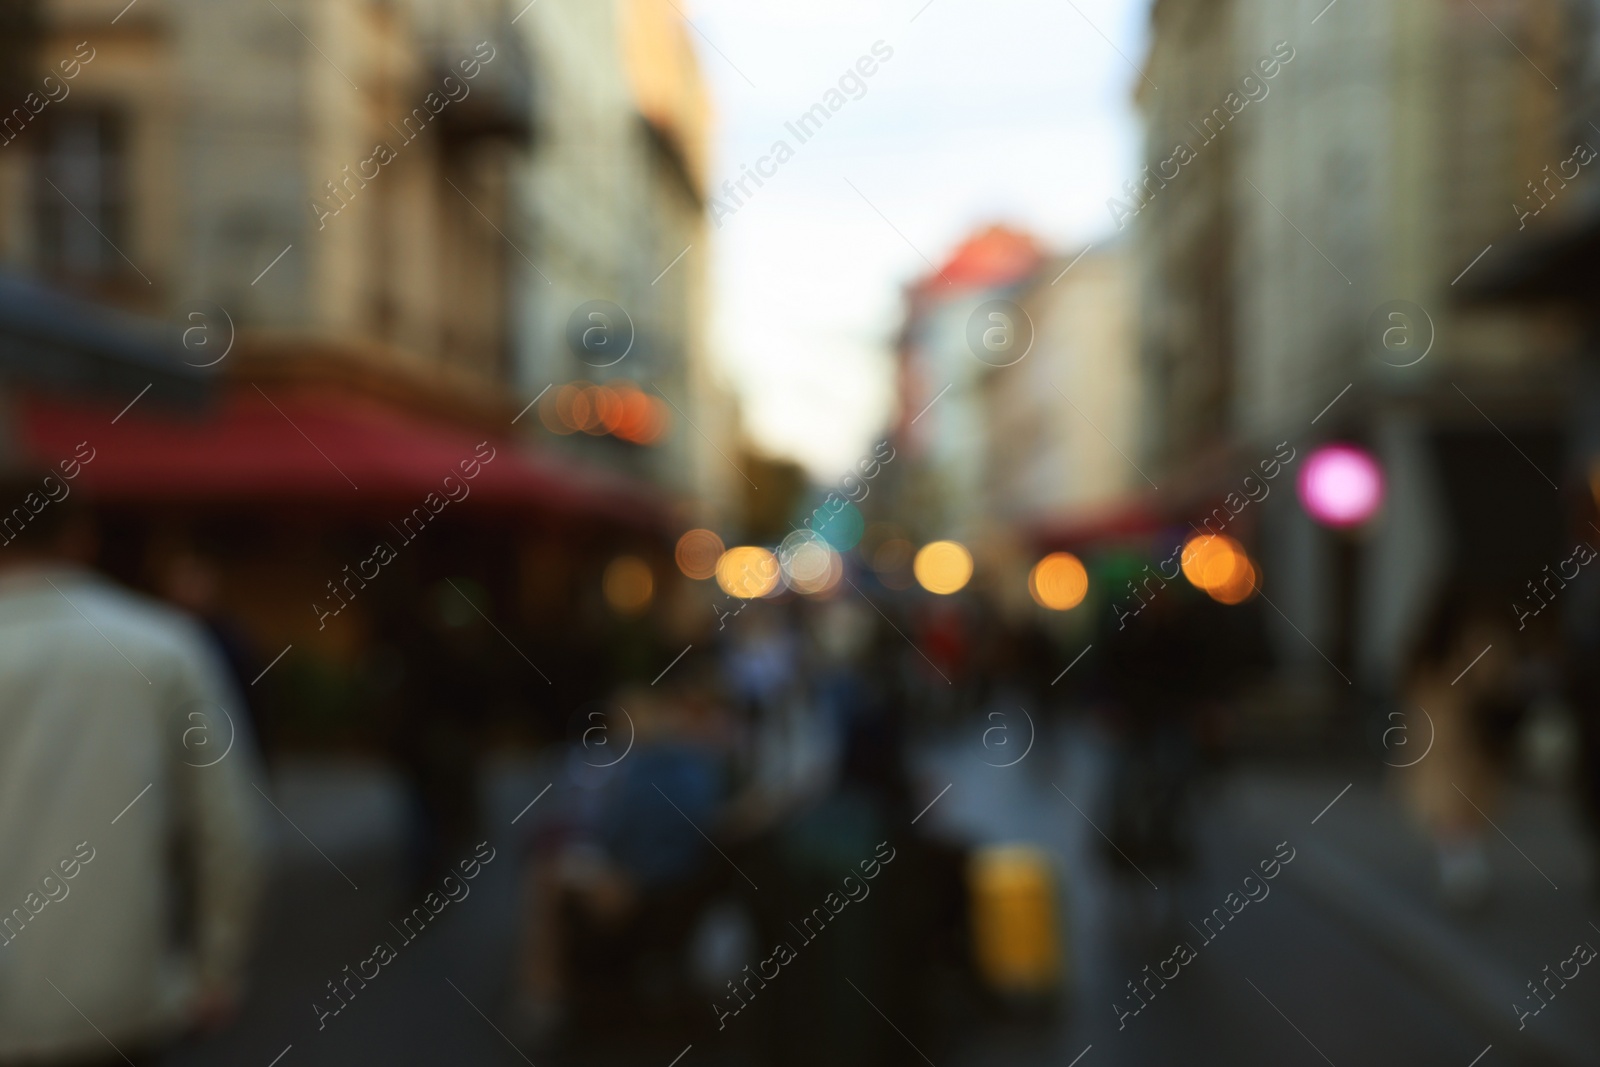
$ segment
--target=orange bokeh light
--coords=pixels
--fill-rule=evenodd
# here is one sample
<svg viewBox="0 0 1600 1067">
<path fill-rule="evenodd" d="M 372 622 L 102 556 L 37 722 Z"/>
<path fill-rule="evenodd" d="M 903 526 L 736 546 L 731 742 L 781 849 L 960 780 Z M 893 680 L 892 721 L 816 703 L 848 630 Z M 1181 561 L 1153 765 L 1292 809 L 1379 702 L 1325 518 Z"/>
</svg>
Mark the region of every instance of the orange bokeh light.
<svg viewBox="0 0 1600 1067">
<path fill-rule="evenodd" d="M 566 432 L 586 430 L 594 418 L 593 406 L 589 398 L 589 390 L 593 385 L 586 380 L 565 384 L 557 391 L 555 406 L 557 420 Z"/>
<path fill-rule="evenodd" d="M 569 386 L 564 386 L 559 389 L 548 392 L 544 400 L 538 404 L 538 414 L 543 425 L 552 432 L 561 435 L 570 435 L 573 431 L 567 420 L 563 410 L 570 410 L 570 396 L 567 401 L 567 407 L 563 408 L 562 400 Z"/>
<path fill-rule="evenodd" d="M 1044 557 L 1030 571 L 1028 582 L 1029 592 L 1037 604 L 1050 610 L 1065 611 L 1078 606 L 1084 599 L 1088 590 L 1088 574 L 1082 562 L 1071 553 L 1057 552 Z"/>
<path fill-rule="evenodd" d="M 681 536 L 675 550 L 675 560 L 680 570 L 686 577 L 696 580 L 709 579 L 716 575 L 718 562 L 725 551 L 725 546 L 718 534 L 706 529 L 692 529 Z"/>
<path fill-rule="evenodd" d="M 1242 603 L 1249 599 L 1255 594 L 1260 582 L 1259 570 L 1247 556 L 1241 555 L 1239 562 L 1228 582 L 1216 587 L 1208 589 L 1207 593 L 1215 600 L 1226 605 L 1234 605 Z"/>
<path fill-rule="evenodd" d="M 1242 603 L 1252 597 L 1259 585 L 1260 575 L 1259 570 L 1238 541 L 1224 535 L 1199 534 L 1189 540 L 1184 547 L 1182 569 L 1187 579 L 1218 602 L 1229 605 Z"/>
<path fill-rule="evenodd" d="M 666 403 L 646 393 L 632 381 L 621 379 L 602 385 L 580 380 L 562 385 L 539 408 L 540 419 L 550 431 L 563 435 L 582 432 L 597 436 L 609 435 L 634 444 L 648 445 L 656 442 L 668 428 L 669 418 Z"/>
<path fill-rule="evenodd" d="M 1248 557 L 1238 542 L 1224 535 L 1198 534 L 1184 545 L 1181 564 L 1184 575 L 1197 588 L 1207 591 L 1224 587 L 1235 581 L 1235 572 L 1244 571 L 1248 575 Z"/>
<path fill-rule="evenodd" d="M 620 615 L 627 617 L 636 616 L 649 607 L 654 595 L 654 585 L 653 574 L 648 564 L 637 556 L 618 556 L 607 567 L 603 575 L 602 588 L 607 603 Z"/>
<path fill-rule="evenodd" d="M 664 427 L 665 420 L 660 401 L 642 393 L 636 393 L 630 400 L 626 427 L 618 433 L 627 440 L 641 444 L 653 443 L 660 435 Z"/>
<path fill-rule="evenodd" d="M 590 386 L 585 392 L 593 412 L 590 424 L 584 427 L 585 431 L 597 436 L 613 432 L 619 420 L 622 404 L 614 390 L 604 385 Z"/>
</svg>

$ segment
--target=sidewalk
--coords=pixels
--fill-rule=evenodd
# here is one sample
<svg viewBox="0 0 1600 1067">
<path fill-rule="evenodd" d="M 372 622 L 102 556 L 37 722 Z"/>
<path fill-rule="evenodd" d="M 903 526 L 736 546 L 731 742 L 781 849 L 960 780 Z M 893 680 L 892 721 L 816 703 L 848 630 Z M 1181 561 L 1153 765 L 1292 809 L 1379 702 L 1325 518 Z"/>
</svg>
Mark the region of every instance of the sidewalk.
<svg viewBox="0 0 1600 1067">
<path fill-rule="evenodd" d="M 1218 814 L 1225 825 L 1251 826 L 1290 841 L 1301 853 L 1289 885 L 1336 917 L 1349 931 L 1486 1024 L 1496 1036 L 1494 1045 L 1512 1061 L 1575 1065 L 1595 1063 L 1595 1041 L 1600 1038 L 1600 974 L 1581 970 L 1538 1015 L 1519 1021 L 1514 1005 L 1537 1008 L 1526 983 L 1540 981 L 1582 942 L 1600 947 L 1589 858 L 1591 847 L 1568 804 L 1560 796 L 1523 788 L 1510 789 L 1499 811 L 1489 813 L 1505 836 L 1490 831 L 1489 852 L 1494 874 L 1494 896 L 1484 909 L 1470 915 L 1454 915 L 1437 901 L 1431 848 L 1392 792 L 1392 782 L 1366 774 L 1249 769 L 1234 774 L 1220 798 Z"/>
<path fill-rule="evenodd" d="M 238 1022 L 222 1034 L 189 1042 L 166 1058 L 167 1067 L 209 1067 L 214 1064 L 266 1064 L 282 1056 L 280 1067 L 365 1063 L 410 1067 L 449 1062 L 514 1067 L 527 1061 L 496 1029 L 521 921 L 520 825 L 510 822 L 547 783 L 527 764 L 502 761 L 485 768 L 483 836 L 497 852 L 462 895 L 409 946 L 392 923 L 410 914 L 423 898 L 407 879 L 403 858 L 406 811 L 403 779 L 396 771 L 372 760 L 329 757 L 284 759 L 260 785 L 272 801 L 260 803 L 260 817 L 272 840 L 273 860 L 247 998 Z M 372 953 L 379 939 L 399 947 L 397 962 L 324 1026 L 314 1005 L 330 1003 L 328 983 Z"/>
</svg>

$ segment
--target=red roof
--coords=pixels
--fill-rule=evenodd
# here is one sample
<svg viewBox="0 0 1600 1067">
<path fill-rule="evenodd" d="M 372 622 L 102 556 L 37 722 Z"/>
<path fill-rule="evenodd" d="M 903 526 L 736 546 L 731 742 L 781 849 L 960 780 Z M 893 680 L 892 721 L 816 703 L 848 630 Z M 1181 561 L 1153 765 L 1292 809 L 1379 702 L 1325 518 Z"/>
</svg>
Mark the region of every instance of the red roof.
<svg viewBox="0 0 1600 1067">
<path fill-rule="evenodd" d="M 78 480 L 100 500 L 247 504 L 299 502 L 344 508 L 415 506 L 430 492 L 444 493 L 443 480 L 451 474 L 462 480 L 461 463 L 492 456 L 466 484 L 469 499 L 487 505 L 570 513 L 642 525 L 665 522 L 665 501 L 649 487 L 606 471 L 585 468 L 563 458 L 535 454 L 505 437 L 490 440 L 478 455 L 482 436 L 459 427 L 427 421 L 369 400 L 283 389 L 264 393 L 253 387 L 231 392 L 203 414 L 187 417 L 137 405 L 118 418 L 116 407 L 28 395 L 18 404 L 17 430 L 23 452 L 38 463 L 52 467 L 72 456 L 82 441 L 94 449 L 93 461 L 83 466 Z"/>
<path fill-rule="evenodd" d="M 1004 286 L 1017 282 L 1034 271 L 1043 260 L 1044 254 L 1038 242 L 1029 234 L 996 224 L 970 237 L 957 248 L 939 271 L 923 280 L 922 287 L 943 286 L 947 283 L 963 288 L 983 288 Z"/>
</svg>

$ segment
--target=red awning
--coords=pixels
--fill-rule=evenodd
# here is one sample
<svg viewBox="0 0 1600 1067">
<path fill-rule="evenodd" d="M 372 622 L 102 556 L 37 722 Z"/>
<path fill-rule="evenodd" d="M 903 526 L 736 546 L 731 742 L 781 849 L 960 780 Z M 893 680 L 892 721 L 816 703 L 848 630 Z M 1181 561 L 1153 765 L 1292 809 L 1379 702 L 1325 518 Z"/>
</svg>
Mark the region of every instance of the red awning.
<svg viewBox="0 0 1600 1067">
<path fill-rule="evenodd" d="M 1064 514 L 1041 519 L 1032 524 L 1029 531 L 1036 547 L 1046 551 L 1068 549 L 1080 551 L 1150 538 L 1163 528 L 1162 518 L 1150 507 L 1147 498 L 1141 496 L 1126 499 L 1107 508 L 1090 514 Z"/>
<path fill-rule="evenodd" d="M 461 462 L 475 460 L 482 437 L 458 426 L 428 421 L 367 399 L 283 390 L 270 396 L 252 387 L 235 390 L 206 411 L 190 418 L 136 406 L 119 417 L 116 408 L 30 395 L 17 401 L 17 432 L 24 455 L 53 468 L 87 441 L 95 458 L 82 468 L 78 481 L 100 500 L 240 505 L 296 502 L 355 509 L 373 505 L 419 505 L 430 491 L 443 495 L 446 476 L 462 477 Z M 611 519 L 635 525 L 663 524 L 666 501 L 652 488 L 607 471 L 584 467 L 564 458 L 532 454 L 515 441 L 492 439 L 481 455 L 494 455 L 467 484 L 466 502 Z"/>
</svg>

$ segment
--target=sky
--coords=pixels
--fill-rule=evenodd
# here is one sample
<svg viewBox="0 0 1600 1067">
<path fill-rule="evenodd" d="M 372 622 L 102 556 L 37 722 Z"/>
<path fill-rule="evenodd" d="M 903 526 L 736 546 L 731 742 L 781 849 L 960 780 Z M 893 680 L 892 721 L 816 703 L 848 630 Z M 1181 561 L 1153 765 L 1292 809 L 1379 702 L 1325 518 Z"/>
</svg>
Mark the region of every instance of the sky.
<svg viewBox="0 0 1600 1067">
<path fill-rule="evenodd" d="M 689 20 L 717 117 L 712 203 L 713 358 L 742 403 L 747 431 L 759 449 L 799 459 L 817 479 L 828 482 L 853 465 L 894 414 L 891 342 L 900 321 L 902 287 L 944 260 L 966 235 L 995 221 L 1026 229 L 1057 251 L 1075 250 L 1113 232 L 1105 201 L 1137 172 L 1138 123 L 1132 95 L 1147 42 L 1148 0 L 812 0 L 799 4 L 760 0 L 674 0 Z M 817 133 L 803 144 L 788 128 L 875 47 L 893 52 Z M 733 198 L 719 188 L 771 153 L 780 139 L 794 151 L 774 175 Z"/>
</svg>

